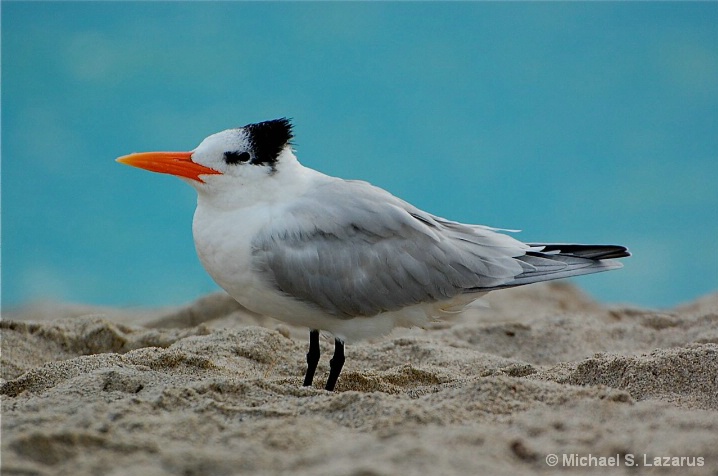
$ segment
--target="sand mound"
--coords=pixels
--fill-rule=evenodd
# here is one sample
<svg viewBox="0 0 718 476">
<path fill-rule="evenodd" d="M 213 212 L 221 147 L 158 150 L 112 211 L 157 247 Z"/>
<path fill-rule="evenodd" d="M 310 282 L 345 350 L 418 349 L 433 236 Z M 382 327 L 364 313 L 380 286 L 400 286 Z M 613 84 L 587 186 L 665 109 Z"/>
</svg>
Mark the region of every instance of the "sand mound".
<svg viewBox="0 0 718 476">
<path fill-rule="evenodd" d="M 491 309 L 466 311 L 454 324 L 436 323 L 429 329 L 402 330 L 384 339 L 347 346 L 347 362 L 334 394 L 322 391 L 333 346 L 330 338 L 322 339 L 322 356 L 314 388 L 302 388 L 308 331 L 249 313 L 224 294 L 211 295 L 184 308 L 149 311 L 89 308 L 85 306 L 45 304 L 5 314 L 2 329 L 2 474 L 75 475 L 265 474 L 358 475 L 423 474 L 545 474 L 570 465 L 587 474 L 626 474 L 626 466 L 635 463 L 635 471 L 716 475 L 718 461 L 718 293 L 670 311 L 602 307 L 567 284 L 549 284 L 496 293 L 490 297 Z M 580 458 L 592 456 L 601 468 L 580 466 Z M 673 467 L 656 467 L 666 457 L 675 458 Z M 549 466 L 550 455 L 558 455 L 558 466 Z"/>
</svg>

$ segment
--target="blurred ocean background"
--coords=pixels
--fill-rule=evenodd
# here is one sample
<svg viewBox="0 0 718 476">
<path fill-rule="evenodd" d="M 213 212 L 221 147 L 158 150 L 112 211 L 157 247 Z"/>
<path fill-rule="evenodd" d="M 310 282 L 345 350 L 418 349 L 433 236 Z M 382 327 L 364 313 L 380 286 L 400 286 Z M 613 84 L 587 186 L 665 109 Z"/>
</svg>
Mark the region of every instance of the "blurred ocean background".
<svg viewBox="0 0 718 476">
<path fill-rule="evenodd" d="M 191 235 L 195 191 L 177 179 L 116 164 L 115 157 L 136 151 L 193 149 L 209 133 L 286 115 L 295 121 L 297 157 L 306 165 L 332 175 L 367 180 L 432 213 L 458 221 L 524 230 L 515 236 L 525 241 L 611 243 L 628 245 L 633 253 L 622 270 L 573 280 L 599 301 L 661 308 L 677 305 L 718 290 L 718 2 L 459 3 L 29 2 L 2 2 L 2 304 L 4 309 L 43 299 L 120 306 L 156 306 L 186 303 L 217 288 L 198 263 Z"/>
</svg>

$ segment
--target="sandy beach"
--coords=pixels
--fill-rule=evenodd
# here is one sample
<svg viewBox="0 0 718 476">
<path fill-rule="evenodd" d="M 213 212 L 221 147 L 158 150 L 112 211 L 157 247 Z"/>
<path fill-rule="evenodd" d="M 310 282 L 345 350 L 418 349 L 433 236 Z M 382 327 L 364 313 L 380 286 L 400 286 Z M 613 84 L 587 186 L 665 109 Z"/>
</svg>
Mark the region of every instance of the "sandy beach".
<svg viewBox="0 0 718 476">
<path fill-rule="evenodd" d="M 322 356 L 313 389 L 301 387 L 309 331 L 245 311 L 225 294 L 213 294 L 182 308 L 151 310 L 113 309 L 54 303 L 39 304 L 4 313 L 2 324 L 2 475 L 220 475 L 243 474 L 358 475 L 575 474 L 659 474 L 718 475 L 718 293 L 677 308 L 660 311 L 598 304 L 571 285 L 558 283 L 491 293 L 488 309 L 471 309 L 450 323 L 439 322 L 426 329 L 399 330 L 388 337 L 347 346 L 347 361 L 335 392 L 323 391 L 334 341 L 327 335 L 322 338 Z"/>
</svg>

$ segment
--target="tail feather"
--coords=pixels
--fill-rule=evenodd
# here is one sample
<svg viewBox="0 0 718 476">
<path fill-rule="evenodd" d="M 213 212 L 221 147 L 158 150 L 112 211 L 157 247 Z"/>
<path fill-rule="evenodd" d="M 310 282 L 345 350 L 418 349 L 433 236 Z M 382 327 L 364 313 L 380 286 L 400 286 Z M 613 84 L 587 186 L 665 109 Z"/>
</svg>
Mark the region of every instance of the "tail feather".
<svg viewBox="0 0 718 476">
<path fill-rule="evenodd" d="M 622 264 L 613 259 L 627 257 L 631 255 L 626 247 L 615 245 L 588 245 L 566 244 L 529 244 L 533 249 L 522 256 L 515 258 L 522 266 L 523 272 L 515 277 L 510 281 L 501 285 L 483 290 L 501 289 L 539 282 L 601 272 L 621 268 Z"/>
</svg>

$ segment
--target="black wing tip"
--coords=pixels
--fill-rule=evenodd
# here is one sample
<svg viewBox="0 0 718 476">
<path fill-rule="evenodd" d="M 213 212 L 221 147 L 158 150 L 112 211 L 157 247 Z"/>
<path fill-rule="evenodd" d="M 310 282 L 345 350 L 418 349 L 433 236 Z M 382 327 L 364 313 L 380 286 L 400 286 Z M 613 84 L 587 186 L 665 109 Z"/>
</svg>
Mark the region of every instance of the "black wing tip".
<svg viewBox="0 0 718 476">
<path fill-rule="evenodd" d="M 632 255 L 630 251 L 627 247 L 618 245 L 614 245 L 616 249 L 616 255 L 611 257 L 617 258 L 628 257 Z"/>
<path fill-rule="evenodd" d="M 601 252 L 599 256 L 594 257 L 594 259 L 614 259 L 619 258 L 630 257 L 631 254 L 627 247 L 620 245 L 600 245 L 596 247 L 596 251 Z"/>
<path fill-rule="evenodd" d="M 593 245 L 571 244 L 529 244 L 529 246 L 536 247 L 544 247 L 539 253 L 555 253 L 592 259 L 597 260 L 630 257 L 631 253 L 626 246 L 618 245 Z"/>
</svg>

